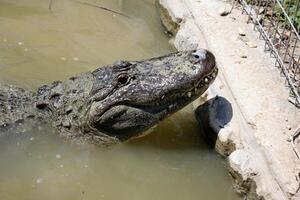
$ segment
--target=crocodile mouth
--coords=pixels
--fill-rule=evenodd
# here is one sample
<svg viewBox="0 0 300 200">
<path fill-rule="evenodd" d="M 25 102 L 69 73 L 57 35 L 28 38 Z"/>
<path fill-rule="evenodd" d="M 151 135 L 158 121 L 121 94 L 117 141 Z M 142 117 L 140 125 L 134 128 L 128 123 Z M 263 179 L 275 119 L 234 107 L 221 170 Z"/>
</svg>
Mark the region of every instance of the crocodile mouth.
<svg viewBox="0 0 300 200">
<path fill-rule="evenodd" d="M 195 83 L 191 84 L 194 86 L 189 89 L 179 89 L 176 91 L 172 91 L 168 93 L 163 95 L 158 99 L 156 101 L 138 104 L 130 103 L 128 102 L 121 105 L 124 105 L 129 106 L 135 108 L 154 114 L 160 114 L 162 119 L 167 115 L 170 115 L 193 101 L 201 95 L 210 85 L 213 82 L 216 77 L 218 73 L 218 68 L 214 67 L 212 71 L 206 75 L 204 75 L 199 81 L 195 81 Z"/>
<path fill-rule="evenodd" d="M 214 80 L 216 77 L 218 73 L 218 69 L 217 67 L 213 67 L 215 68 L 208 74 L 203 77 L 199 82 L 194 89 L 194 90 L 196 94 L 198 89 L 199 91 L 199 89 L 208 87 Z"/>
<path fill-rule="evenodd" d="M 218 73 L 218 69 L 219 68 L 215 67 L 214 68 L 210 73 L 206 75 L 197 82 L 195 83 L 193 88 L 188 90 L 182 91 L 183 92 L 179 93 L 179 96 L 171 98 L 172 100 L 173 98 L 173 103 L 169 103 L 171 104 L 168 106 L 168 112 L 172 113 L 176 111 L 180 108 L 186 104 L 188 104 L 193 101 L 201 95 L 210 85 L 214 80 L 216 77 Z"/>
</svg>

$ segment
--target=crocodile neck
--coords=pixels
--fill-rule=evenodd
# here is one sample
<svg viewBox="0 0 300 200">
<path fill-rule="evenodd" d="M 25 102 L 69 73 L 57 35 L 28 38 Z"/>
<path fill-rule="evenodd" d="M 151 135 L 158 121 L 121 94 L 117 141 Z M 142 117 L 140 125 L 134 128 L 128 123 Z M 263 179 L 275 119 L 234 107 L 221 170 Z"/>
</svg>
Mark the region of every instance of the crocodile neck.
<svg viewBox="0 0 300 200">
<path fill-rule="evenodd" d="M 55 82 L 50 85 L 46 85 L 41 87 L 37 90 L 36 97 L 36 109 L 43 112 L 51 112 L 52 123 L 59 129 L 61 134 L 68 137 L 77 137 L 79 136 L 73 133 L 80 133 L 82 132 L 77 130 L 80 129 L 80 123 L 86 108 L 85 105 L 88 100 L 89 94 L 92 89 L 94 80 L 92 73 L 88 72 L 75 77 L 71 77 L 70 79 L 63 82 Z"/>
<path fill-rule="evenodd" d="M 45 85 L 41 87 L 35 92 L 12 86 L 0 85 L 0 128 L 8 129 L 13 124 L 18 123 L 22 123 L 24 120 L 32 118 L 51 123 L 61 129 L 66 129 L 77 128 L 76 124 L 78 123 L 82 110 L 82 106 L 86 100 L 89 93 L 92 87 L 94 77 L 92 75 L 89 71 L 88 73 L 84 73 L 76 77 L 73 77 L 66 81 L 62 82 L 54 82 L 49 85 Z"/>
<path fill-rule="evenodd" d="M 3 129 L 10 127 L 11 124 L 16 123 L 20 123 L 24 121 L 24 119 L 29 118 L 34 118 L 40 115 L 34 107 L 34 101 L 32 100 L 36 99 L 36 93 L 26 90 L 17 87 L 4 85 L 0 85 L 0 130 Z"/>
</svg>

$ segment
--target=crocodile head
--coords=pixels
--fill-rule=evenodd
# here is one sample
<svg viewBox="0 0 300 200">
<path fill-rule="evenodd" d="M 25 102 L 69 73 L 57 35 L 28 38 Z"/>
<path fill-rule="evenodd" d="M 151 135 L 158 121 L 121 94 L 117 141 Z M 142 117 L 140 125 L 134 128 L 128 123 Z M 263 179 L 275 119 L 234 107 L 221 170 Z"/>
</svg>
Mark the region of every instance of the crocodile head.
<svg viewBox="0 0 300 200">
<path fill-rule="evenodd" d="M 82 121 L 81 127 L 82 133 L 100 138 L 105 135 L 120 141 L 124 141 L 136 137 L 141 136 L 145 131 L 158 123 L 166 117 L 182 108 L 197 98 L 206 90 L 216 77 L 217 73 L 217 68 L 215 65 L 215 59 L 212 53 L 202 49 L 197 50 L 174 53 L 164 56 L 135 62 L 119 61 L 114 64 L 97 69 L 92 72 L 93 78 L 93 85 L 89 95 Z"/>
</svg>

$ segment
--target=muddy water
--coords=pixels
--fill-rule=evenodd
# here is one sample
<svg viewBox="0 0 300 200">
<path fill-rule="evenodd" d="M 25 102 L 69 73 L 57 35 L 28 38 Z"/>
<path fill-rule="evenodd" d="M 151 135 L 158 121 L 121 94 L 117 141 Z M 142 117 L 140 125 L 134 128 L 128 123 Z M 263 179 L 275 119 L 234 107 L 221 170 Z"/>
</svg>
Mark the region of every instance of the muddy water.
<svg viewBox="0 0 300 200">
<path fill-rule="evenodd" d="M 0 66 L 1 73 L 0 78 L 31 87 L 58 79 L 63 79 L 80 72 L 93 69 L 99 66 L 113 62 L 118 59 L 140 59 L 152 56 L 160 55 L 170 51 L 166 37 L 161 31 L 160 27 L 157 23 L 158 17 L 153 7 L 153 2 L 149 0 L 148 1 L 96 0 L 52 0 L 51 9 L 49 11 L 49 0 L 0 0 L 0 57 L 1 61 Z M 96 6 L 102 6 L 129 15 L 126 17 L 103 10 Z"/>
<path fill-rule="evenodd" d="M 238 199 L 232 189 L 231 181 L 224 167 L 223 160 L 205 145 L 198 134 L 198 129 L 190 107 L 161 123 L 149 136 L 105 150 L 85 145 L 73 145 L 61 140 L 53 129 L 37 124 L 29 124 L 21 127 L 17 127 L 10 133 L 1 133 L 0 148 L 0 199 L 10 200 L 61 199 L 83 200 L 106 199 L 110 200 L 121 199 L 139 200 L 154 199 L 186 199 L 233 200 Z M 163 34 L 155 8 L 153 0 L 77 0 L 0 0 L 0 82 L 17 84 L 29 88 L 35 88 L 41 84 L 68 77 L 80 72 L 94 69 L 98 66 L 110 63 L 118 59 L 140 59 L 168 53 L 172 50 L 168 43 L 168 38 Z M 115 13 L 99 8 L 100 6 L 108 8 L 117 12 Z"/>
</svg>

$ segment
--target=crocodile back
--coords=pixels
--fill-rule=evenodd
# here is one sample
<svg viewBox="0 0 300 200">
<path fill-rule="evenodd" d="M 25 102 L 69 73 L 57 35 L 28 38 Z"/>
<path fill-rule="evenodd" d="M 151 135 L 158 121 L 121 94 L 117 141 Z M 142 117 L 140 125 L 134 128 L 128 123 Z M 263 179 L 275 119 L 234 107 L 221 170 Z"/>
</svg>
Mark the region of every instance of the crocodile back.
<svg viewBox="0 0 300 200">
<path fill-rule="evenodd" d="M 24 89 L 13 86 L 4 85 L 0 85 L 0 128 L 4 128 L 7 127 L 13 123 L 16 123 L 21 122 L 26 118 L 34 117 L 35 115 L 34 102 L 35 97 L 36 99 L 35 93 L 32 92 Z"/>
</svg>

